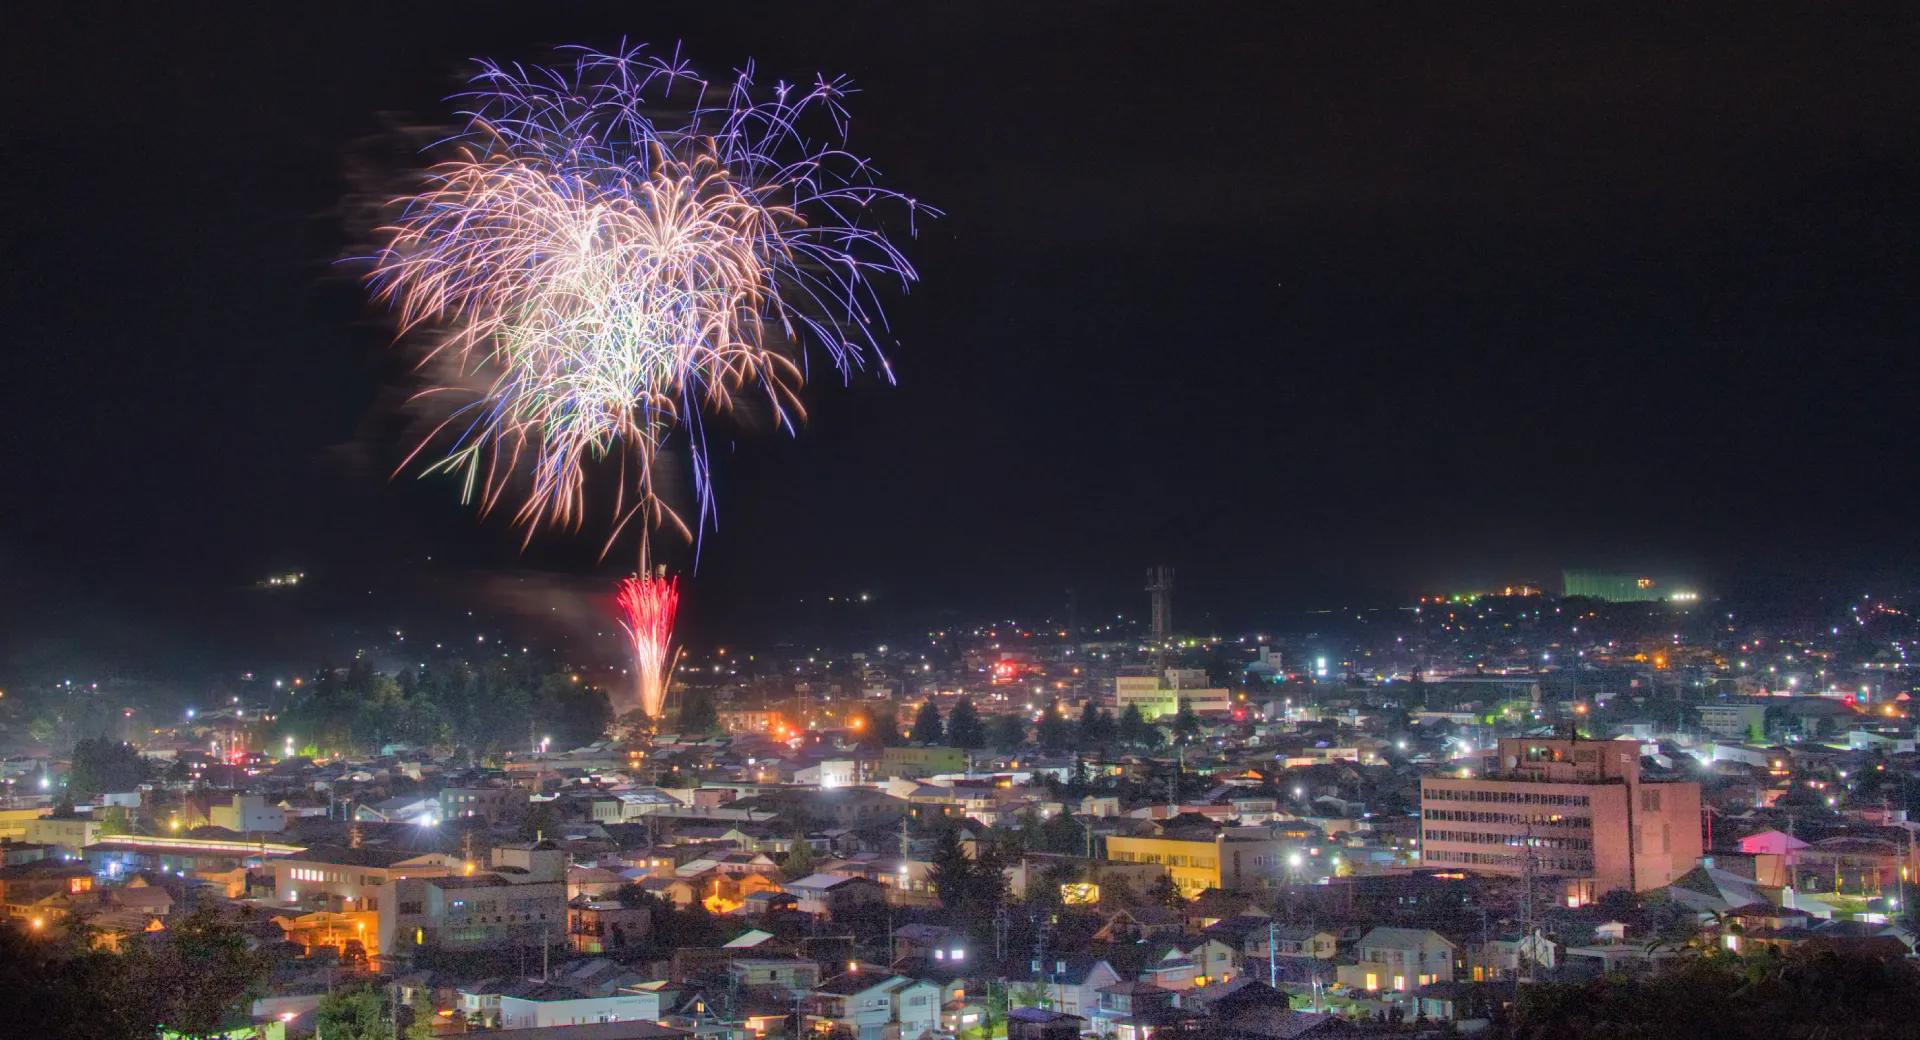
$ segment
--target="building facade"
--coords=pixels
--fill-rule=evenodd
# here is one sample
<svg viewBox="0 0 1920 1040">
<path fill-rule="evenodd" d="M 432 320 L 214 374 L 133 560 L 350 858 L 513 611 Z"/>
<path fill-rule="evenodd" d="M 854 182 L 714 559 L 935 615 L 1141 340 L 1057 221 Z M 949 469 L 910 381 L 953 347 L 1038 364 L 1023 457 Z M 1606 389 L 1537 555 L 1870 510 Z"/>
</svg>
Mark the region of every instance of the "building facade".
<svg viewBox="0 0 1920 1040">
<path fill-rule="evenodd" d="M 1162 864 L 1181 893 L 1189 898 L 1211 888 L 1232 892 L 1248 892 L 1277 887 L 1285 882 L 1287 867 L 1285 843 L 1264 839 L 1234 839 L 1221 835 L 1210 841 L 1112 835 L 1106 839 L 1108 858 L 1119 863 Z"/>
<path fill-rule="evenodd" d="M 1691 782 L 1642 782 L 1638 742 L 1584 740 L 1569 738 L 1502 738 L 1492 770 L 1481 775 L 1429 776 L 1422 780 L 1422 860 L 1429 867 L 1457 867 L 1488 874 L 1555 879 L 1566 883 L 1566 897 L 1577 905 L 1615 889 L 1642 891 L 1663 887 L 1693 868 L 1703 849 L 1699 784 Z"/>
</svg>

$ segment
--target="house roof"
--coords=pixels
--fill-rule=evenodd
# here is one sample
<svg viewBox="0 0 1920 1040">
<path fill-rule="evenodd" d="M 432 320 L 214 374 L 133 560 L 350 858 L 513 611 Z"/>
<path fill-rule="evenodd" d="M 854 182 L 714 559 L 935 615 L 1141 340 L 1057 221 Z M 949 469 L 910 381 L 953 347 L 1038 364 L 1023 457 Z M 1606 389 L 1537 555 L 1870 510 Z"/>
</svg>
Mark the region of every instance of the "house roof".
<svg viewBox="0 0 1920 1040">
<path fill-rule="evenodd" d="M 864 877 L 817 873 L 803 878 L 785 883 L 788 890 L 797 888 L 812 891 L 826 892 L 844 885 L 861 883 L 870 884 L 878 884 Z"/>
<path fill-rule="evenodd" d="M 724 944 L 721 948 L 749 948 L 758 946 L 775 937 L 773 933 L 757 929 L 752 929 Z"/>
<path fill-rule="evenodd" d="M 1433 941 L 1452 948 L 1453 944 L 1432 930 L 1389 927 L 1374 927 L 1360 939 L 1357 945 L 1361 947 L 1412 950 L 1421 949 Z"/>
<path fill-rule="evenodd" d="M 847 972 L 821 982 L 814 987 L 814 992 L 840 996 L 846 996 L 864 992 L 889 983 L 909 981 L 900 976 L 884 972 Z"/>
<path fill-rule="evenodd" d="M 357 866 L 384 868 L 426 856 L 444 854 L 413 849 L 399 849 L 368 846 L 357 848 L 334 845 L 317 845 L 308 848 L 303 852 L 287 857 L 284 861 L 314 862 L 334 865 Z"/>
</svg>

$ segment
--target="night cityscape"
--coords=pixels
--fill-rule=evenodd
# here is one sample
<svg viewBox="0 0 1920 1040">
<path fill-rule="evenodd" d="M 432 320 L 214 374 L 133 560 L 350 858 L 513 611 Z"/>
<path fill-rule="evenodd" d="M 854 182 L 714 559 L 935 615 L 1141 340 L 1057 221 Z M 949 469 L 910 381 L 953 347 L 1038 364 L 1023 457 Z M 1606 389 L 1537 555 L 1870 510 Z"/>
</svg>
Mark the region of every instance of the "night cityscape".
<svg viewBox="0 0 1920 1040">
<path fill-rule="evenodd" d="M 9 133 L 0 214 L 0 415 L 0 1036 L 271 1040 L 1215 1040 L 1920 1037 L 1920 676 L 1920 498 L 1907 474 L 1915 399 L 1901 360 L 1920 340 L 1920 8 L 1889 3 L 543 5 L 475 2 L 22 11 L 0 38 Z"/>
</svg>

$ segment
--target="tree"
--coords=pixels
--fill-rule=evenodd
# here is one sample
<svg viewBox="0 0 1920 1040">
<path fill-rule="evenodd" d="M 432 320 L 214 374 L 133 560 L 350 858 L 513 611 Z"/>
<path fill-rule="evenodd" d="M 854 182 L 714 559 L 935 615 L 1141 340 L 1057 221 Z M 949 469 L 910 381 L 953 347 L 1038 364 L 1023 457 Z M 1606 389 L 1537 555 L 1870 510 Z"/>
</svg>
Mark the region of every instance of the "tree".
<svg viewBox="0 0 1920 1040">
<path fill-rule="evenodd" d="M 1142 746 L 1149 751 L 1156 751 L 1166 743 L 1167 737 L 1166 731 L 1159 725 L 1147 722 L 1144 726 L 1142 737 Z"/>
<path fill-rule="evenodd" d="M 942 832 L 930 859 L 929 883 L 945 908 L 956 916 L 964 911 L 974 887 L 975 863 L 966 856 L 958 840 L 957 830 L 950 827 Z"/>
<path fill-rule="evenodd" d="M 1050 699 L 1042 713 L 1037 729 L 1037 742 L 1047 750 L 1061 750 L 1068 746 L 1071 736 L 1070 729 L 1063 715 L 1057 699 Z"/>
<path fill-rule="evenodd" d="M 1079 722 L 1077 738 L 1079 745 L 1086 750 L 1099 749 L 1114 739 L 1114 721 L 1111 715 L 1100 709 L 1091 698 L 1084 706 Z"/>
<path fill-rule="evenodd" d="M 950 746 L 966 749 L 975 749 L 985 746 L 987 742 L 985 728 L 970 698 L 962 696 L 950 710 L 947 722 L 947 738 Z"/>
<path fill-rule="evenodd" d="M 550 736 L 557 750 L 575 748 L 603 739 L 614 716 L 607 693 L 599 688 L 577 682 L 572 673 L 553 673 L 542 679 L 532 701 L 533 718 L 539 721 L 545 735 Z"/>
<path fill-rule="evenodd" d="M 531 805 L 522 821 L 520 829 L 521 839 L 529 841 L 534 841 L 559 836 L 559 821 L 550 805 L 543 803 Z"/>
<path fill-rule="evenodd" d="M 383 989 L 376 984 L 368 983 L 349 987 L 324 995 L 316 1010 L 316 1034 L 329 1040 L 391 1040 L 394 1036 L 393 1024 L 386 1019 L 387 998 Z"/>
<path fill-rule="evenodd" d="M 1146 896 L 1147 901 L 1152 904 L 1173 909 L 1180 909 L 1186 905 L 1186 901 L 1181 895 L 1170 875 L 1162 874 L 1154 878 L 1149 886 Z"/>
<path fill-rule="evenodd" d="M 250 948 L 248 935 L 240 925 L 224 920 L 211 902 L 204 902 L 166 930 L 163 941 L 135 945 L 127 958 L 127 975 L 160 1001 L 158 1020 L 166 1030 L 190 1037 L 207 1037 L 222 1034 L 237 1013 L 242 1013 L 264 980 L 266 968 L 264 958 Z"/>
<path fill-rule="evenodd" d="M 864 746 L 881 748 L 903 746 L 906 742 L 899 732 L 896 715 L 889 703 L 882 709 L 864 709 L 857 718 L 857 728 L 862 735 L 860 742 Z"/>
<path fill-rule="evenodd" d="M 1190 704 L 1183 700 L 1180 704 L 1173 723 L 1174 740 L 1178 744 L 1186 744 L 1193 740 L 1200 732 L 1200 723 Z"/>
<path fill-rule="evenodd" d="M 1104 907 L 1132 908 L 1140 905 L 1140 898 L 1134 891 L 1124 876 L 1111 875 L 1100 882 L 1100 903 Z"/>
<path fill-rule="evenodd" d="M 918 743 L 931 746 L 939 743 L 943 738 L 943 727 L 941 717 L 933 700 L 930 696 L 921 706 L 916 716 L 912 730 L 912 740 Z"/>
<path fill-rule="evenodd" d="M 126 807 L 115 805 L 107 807 L 97 814 L 100 824 L 100 830 L 103 835 L 127 835 L 132 833 L 131 819 Z"/>
<path fill-rule="evenodd" d="M 1010 984 L 1008 991 L 1008 1003 L 1010 1008 L 1044 1008 L 1048 1005 L 1051 988 L 1043 981 L 1038 980 Z"/>
<path fill-rule="evenodd" d="M 793 838 L 792 847 L 781 867 L 790 880 L 808 876 L 814 872 L 815 859 L 813 849 L 806 839 L 804 832 L 796 832 Z"/>
<path fill-rule="evenodd" d="M 1129 704 L 1121 715 L 1117 725 L 1117 734 L 1119 742 L 1124 745 L 1138 747 L 1147 743 L 1147 733 L 1150 728 L 1146 722 L 1137 704 Z"/>
<path fill-rule="evenodd" d="M 1719 953 L 1678 959 L 1670 969 L 1647 977 L 1610 975 L 1579 982 L 1538 984 L 1521 988 L 1505 1035 L 1526 1040 L 1582 1040 L 1722 1036 L 1767 1040 L 1814 1037 L 1911 1037 L 1911 1007 L 1920 997 L 1920 971 L 1910 959 L 1799 951 L 1782 955 L 1768 952 L 1748 957 Z"/>
<path fill-rule="evenodd" d="M 73 749 L 72 766 L 68 775 L 67 790 L 76 801 L 88 800 L 103 793 L 132 791 L 148 778 L 146 762 L 130 744 L 100 738 L 90 738 L 78 741 Z"/>
<path fill-rule="evenodd" d="M 718 728 L 718 712 L 711 693 L 705 690 L 688 690 L 684 696 L 679 723 L 681 733 L 705 737 Z"/>
<path fill-rule="evenodd" d="M 1014 711 L 995 716 L 992 725 L 992 745 L 1003 751 L 1012 751 L 1020 747 L 1026 740 L 1026 726 L 1024 720 Z"/>
</svg>

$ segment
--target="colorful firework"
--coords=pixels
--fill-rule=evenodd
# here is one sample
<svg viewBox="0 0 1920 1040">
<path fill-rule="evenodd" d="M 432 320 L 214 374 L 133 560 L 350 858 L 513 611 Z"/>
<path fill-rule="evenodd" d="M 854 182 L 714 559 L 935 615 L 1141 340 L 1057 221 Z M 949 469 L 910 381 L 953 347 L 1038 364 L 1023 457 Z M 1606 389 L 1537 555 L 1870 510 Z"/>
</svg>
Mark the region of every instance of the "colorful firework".
<svg viewBox="0 0 1920 1040">
<path fill-rule="evenodd" d="M 663 709 L 674 660 L 669 648 L 678 601 L 677 579 L 644 572 L 641 576 L 622 579 L 617 588 L 617 607 L 633 648 L 633 663 L 639 707 L 649 718 L 657 720 Z"/>
<path fill-rule="evenodd" d="M 585 512 L 590 464 L 617 459 L 622 472 L 611 498 L 612 540 L 637 512 L 646 530 L 669 523 L 696 541 L 714 518 L 702 413 L 727 413 L 750 391 L 789 432 L 804 413 L 798 397 L 808 343 L 823 349 L 843 378 L 871 363 L 891 379 L 881 342 L 886 330 L 879 290 L 917 279 L 912 266 L 874 219 L 879 210 L 898 203 L 910 218 L 924 206 L 875 184 L 869 163 L 846 150 L 846 81 L 819 78 L 808 88 L 777 82 L 768 93 L 755 86 L 751 64 L 714 96 L 681 59 L 579 50 L 571 68 L 528 68 L 483 62 L 466 101 L 467 128 L 449 142 L 455 156 L 430 170 L 427 190 L 401 200 L 370 277 L 377 297 L 396 307 L 401 331 L 439 330 L 428 357 L 446 377 L 432 393 L 484 385 L 415 450 L 451 438 L 447 455 L 427 468 L 461 474 L 466 498 L 491 510 L 512 487 L 525 487 L 515 517 L 531 533 L 544 524 L 579 525 Z M 684 427 L 698 516 L 691 527 L 654 492 L 655 463 L 666 437 Z"/>
</svg>

